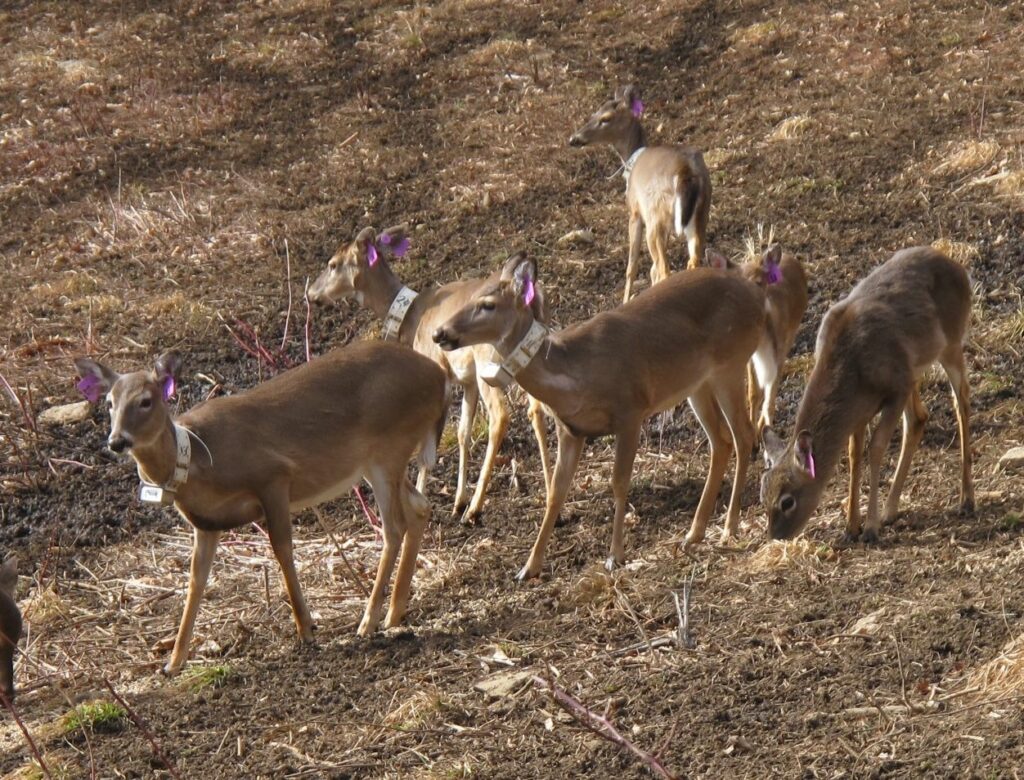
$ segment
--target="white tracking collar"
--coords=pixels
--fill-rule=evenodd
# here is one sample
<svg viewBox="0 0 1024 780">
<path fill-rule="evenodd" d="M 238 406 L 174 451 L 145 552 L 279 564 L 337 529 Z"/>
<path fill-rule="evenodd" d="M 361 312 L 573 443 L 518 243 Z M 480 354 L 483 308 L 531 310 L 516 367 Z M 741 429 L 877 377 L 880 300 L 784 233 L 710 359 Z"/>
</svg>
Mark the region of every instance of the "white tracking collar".
<svg viewBox="0 0 1024 780">
<path fill-rule="evenodd" d="M 633 152 L 623 165 L 623 171 L 622 175 L 628 186 L 628 181 L 632 170 L 638 158 L 646 149 L 646 147 L 641 146 Z"/>
<path fill-rule="evenodd" d="M 139 497 L 142 502 L 166 505 L 173 503 L 177 489 L 187 481 L 191 452 L 190 432 L 182 426 L 172 423 L 175 432 L 176 444 L 176 464 L 170 481 L 164 485 L 156 485 L 147 481 L 143 475 L 141 467 L 138 467 L 140 482 Z"/>
<path fill-rule="evenodd" d="M 533 359 L 549 332 L 548 328 L 535 319 L 529 330 L 513 351 L 499 363 L 495 362 L 485 363 L 480 369 L 480 377 L 490 385 L 505 388 L 514 381 L 515 376 Z"/>
<path fill-rule="evenodd" d="M 394 299 L 384 321 L 383 328 L 383 340 L 397 340 L 401 326 L 408 311 L 418 294 L 407 286 L 403 286 Z"/>
</svg>

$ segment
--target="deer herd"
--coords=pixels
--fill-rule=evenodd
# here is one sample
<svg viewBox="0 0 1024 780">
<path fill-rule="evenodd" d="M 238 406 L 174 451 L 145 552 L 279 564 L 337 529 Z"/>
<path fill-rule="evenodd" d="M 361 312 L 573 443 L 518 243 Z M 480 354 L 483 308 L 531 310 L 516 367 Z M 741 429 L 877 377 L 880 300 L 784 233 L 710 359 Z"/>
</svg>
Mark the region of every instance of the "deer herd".
<svg viewBox="0 0 1024 780">
<path fill-rule="evenodd" d="M 828 310 L 817 333 L 815 360 L 788 442 L 771 429 L 780 372 L 808 305 L 807 279 L 802 264 L 775 245 L 741 266 L 705 247 L 711 196 L 711 179 L 701 153 L 681 146 L 647 146 L 638 91 L 630 85 L 615 92 L 570 139 L 570 145 L 609 144 L 622 159 L 629 219 L 629 248 L 623 305 L 561 330 L 551 330 L 537 262 L 518 252 L 486 278 L 460 280 L 418 293 L 405 286 L 391 266 L 410 246 L 404 225 L 378 233 L 369 226 L 339 247 L 307 293 L 319 305 L 352 297 L 382 320 L 384 339 L 350 344 L 235 395 L 215 397 L 174 418 L 169 403 L 181 378 L 182 362 L 176 353 L 163 354 L 151 368 L 122 374 L 88 357 L 75 360 L 82 394 L 110 408 L 109 449 L 130 454 L 138 467 L 141 500 L 174 506 L 193 527 L 194 541 L 187 598 L 166 673 L 179 671 L 188 657 L 196 615 L 222 533 L 262 521 L 281 569 L 299 637 L 309 642 L 313 627 L 293 562 L 291 513 L 340 496 L 364 479 L 371 485 L 383 524 L 383 545 L 377 575 L 357 633 L 375 632 L 396 559 L 399 566 L 383 626 L 395 626 L 406 613 L 414 569 L 431 506 L 423 492 L 435 459 L 453 384 L 462 389 L 454 512 L 472 520 L 481 512 L 510 417 L 505 388 L 515 382 L 525 391 L 542 465 L 547 500 L 537 537 L 518 579 L 536 578 L 589 437 L 614 436 L 612 535 L 606 567 L 625 564 L 625 520 L 630 483 L 645 421 L 688 400 L 709 441 L 711 465 L 685 541 L 689 548 L 703 541 L 732 455 L 736 459 L 722 539 L 736 537 L 750 458 L 758 439 L 767 464 L 760 491 L 771 539 L 790 539 L 800 533 L 814 513 L 846 445 L 850 467 L 846 539 L 874 543 L 880 531 L 879 482 L 883 456 L 902 415 L 903 441 L 883 517 L 892 520 L 927 418 L 918 387 L 922 372 L 938 361 L 951 383 L 961 446 L 961 510 L 973 511 L 968 385 L 963 346 L 971 309 L 971 287 L 965 269 L 930 247 L 906 248 L 878 267 Z M 0 566 L 0 691 L 13 697 L 11 657 L 21 624 L 13 599 L 14 570 Z M 487 448 L 474 493 L 468 498 L 472 423 L 482 397 L 488 420 Z M 687 239 L 688 269 L 671 274 L 666 246 L 672 233 Z M 643 234 L 652 260 L 650 288 L 633 296 Z M 860 518 L 861 469 L 867 426 L 879 418 L 867 442 L 869 491 L 866 522 Z M 554 419 L 558 450 L 552 466 L 548 455 L 546 417 Z M 420 469 L 415 486 L 407 473 L 414 457 Z"/>
</svg>

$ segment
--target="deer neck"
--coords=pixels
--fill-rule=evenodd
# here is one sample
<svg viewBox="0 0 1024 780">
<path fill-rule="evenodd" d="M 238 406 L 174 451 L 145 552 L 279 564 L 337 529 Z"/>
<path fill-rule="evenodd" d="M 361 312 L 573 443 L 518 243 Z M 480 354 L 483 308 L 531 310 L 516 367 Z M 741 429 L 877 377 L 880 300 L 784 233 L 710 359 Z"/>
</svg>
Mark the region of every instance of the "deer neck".
<svg viewBox="0 0 1024 780">
<path fill-rule="evenodd" d="M 550 333 L 546 333 L 540 342 L 533 357 L 516 375 L 516 381 L 529 394 L 548 406 L 557 414 L 571 414 L 571 408 L 578 400 L 580 389 L 579 385 L 574 379 L 572 356 L 560 341 L 552 337 Z M 511 344 L 496 345 L 498 349 L 508 348 L 519 342 L 511 340 Z M 529 328 L 520 330 L 517 338 L 522 339 Z"/>
<path fill-rule="evenodd" d="M 136 462 L 140 479 L 145 483 L 159 486 L 170 485 L 175 479 L 175 471 L 178 462 L 177 451 L 177 431 L 171 418 L 168 414 L 165 424 L 157 438 L 151 443 L 141 446 L 134 446 L 131 451 L 132 456 Z"/>
<path fill-rule="evenodd" d="M 371 309 L 378 318 L 384 320 L 387 316 L 395 299 L 404 286 L 396 274 L 392 271 L 383 257 L 379 257 L 376 266 L 369 269 L 366 275 L 366 285 L 363 292 L 365 305 Z"/>
<path fill-rule="evenodd" d="M 612 144 L 624 166 L 636 151 L 646 146 L 646 134 L 639 120 L 635 120 L 630 126 L 626 133 Z"/>
</svg>

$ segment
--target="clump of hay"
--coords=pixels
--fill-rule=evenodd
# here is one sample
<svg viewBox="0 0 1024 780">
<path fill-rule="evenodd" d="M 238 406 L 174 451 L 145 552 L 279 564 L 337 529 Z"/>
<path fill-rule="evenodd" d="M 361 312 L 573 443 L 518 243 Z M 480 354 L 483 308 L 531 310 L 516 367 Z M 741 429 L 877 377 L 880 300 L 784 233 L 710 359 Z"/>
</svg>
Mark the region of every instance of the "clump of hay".
<svg viewBox="0 0 1024 780">
<path fill-rule="evenodd" d="M 768 135 L 768 141 L 784 141 L 793 140 L 801 137 L 807 133 L 815 124 L 813 119 L 807 115 L 795 115 L 782 120 Z"/>
<path fill-rule="evenodd" d="M 830 546 L 804 538 L 785 541 L 770 541 L 757 550 L 749 559 L 748 566 L 751 570 L 760 571 L 799 568 L 820 568 L 822 563 L 838 560 L 838 552 Z"/>
<path fill-rule="evenodd" d="M 1018 201 L 1024 201 L 1024 170 L 1008 171 L 1006 175 L 999 178 L 995 181 L 994 187 L 996 194 L 1002 197 Z"/>
<path fill-rule="evenodd" d="M 933 173 L 938 174 L 946 173 L 961 174 L 976 170 L 990 164 L 999 151 L 999 145 L 993 141 L 986 141 L 968 140 L 961 143 L 952 148 L 945 160 L 933 169 Z"/>
<path fill-rule="evenodd" d="M 754 233 L 748 233 L 744 238 L 744 262 L 758 260 L 766 249 L 776 242 L 776 235 L 774 225 L 771 225 L 766 228 L 763 223 L 757 223 Z"/>
<path fill-rule="evenodd" d="M 403 730 L 420 729 L 430 724 L 439 712 L 443 711 L 447 705 L 438 688 L 432 685 L 428 685 L 424 688 L 417 690 L 410 696 L 404 699 L 383 718 L 383 723 Z"/>
<path fill-rule="evenodd" d="M 964 680 L 963 689 L 975 701 L 993 701 L 1024 693 L 1024 633 L 1005 645 L 997 657 L 971 672 Z"/>
<path fill-rule="evenodd" d="M 741 44 L 750 46 L 763 45 L 775 39 L 780 33 L 779 25 L 773 21 L 762 21 L 737 30 L 731 35 L 731 41 L 733 45 Z"/>
<path fill-rule="evenodd" d="M 968 266 L 980 256 L 980 252 L 976 245 L 971 243 L 955 241 L 945 238 L 941 238 L 930 244 L 933 248 L 941 252 L 951 259 L 963 265 Z"/>
</svg>

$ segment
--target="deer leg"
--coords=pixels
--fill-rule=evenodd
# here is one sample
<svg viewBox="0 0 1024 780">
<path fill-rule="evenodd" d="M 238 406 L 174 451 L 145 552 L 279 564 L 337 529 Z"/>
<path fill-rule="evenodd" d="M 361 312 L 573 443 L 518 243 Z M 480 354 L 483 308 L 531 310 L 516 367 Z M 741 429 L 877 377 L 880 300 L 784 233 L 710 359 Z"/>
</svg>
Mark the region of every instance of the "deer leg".
<svg viewBox="0 0 1024 780">
<path fill-rule="evenodd" d="M 884 522 L 889 523 L 896 519 L 898 513 L 900 498 L 912 459 L 920 444 L 929 415 L 921 400 L 919 388 L 915 386 L 903 414 L 903 433 L 901 450 L 896 470 L 887 499 L 884 516 Z"/>
<path fill-rule="evenodd" d="M 848 454 L 850 469 L 850 473 L 846 506 L 846 524 L 845 539 L 849 542 L 855 542 L 861 533 L 862 523 L 860 508 L 860 490 L 863 456 L 865 430 L 864 426 L 858 426 L 848 440 Z"/>
<path fill-rule="evenodd" d="M 704 538 L 708 521 L 712 513 L 719 494 L 731 449 L 731 444 L 725 432 L 721 414 L 710 390 L 706 387 L 701 387 L 689 400 L 690 405 L 707 435 L 711 451 L 711 456 L 709 470 L 702 495 L 685 541 L 685 547 L 689 548 L 701 542 Z"/>
<path fill-rule="evenodd" d="M 574 436 L 560 423 L 556 426 L 558 437 L 558 451 L 552 481 L 552 489 L 548 492 L 545 512 L 541 527 L 527 562 L 517 575 L 518 581 L 538 576 L 544 562 L 545 550 L 577 469 L 586 438 Z"/>
<path fill-rule="evenodd" d="M 281 569 L 299 638 L 303 641 L 313 641 L 312 620 L 305 602 L 294 565 L 291 518 L 288 502 L 287 485 L 283 485 L 261 497 L 269 536 L 272 549 Z"/>
<path fill-rule="evenodd" d="M 907 401 L 905 397 L 895 402 L 891 402 L 882 407 L 880 419 L 873 433 L 868 446 L 869 468 L 869 490 L 867 518 L 861 540 L 869 544 L 877 542 L 880 525 L 880 515 L 878 507 L 880 474 L 883 458 L 887 450 L 894 431 Z"/>
<path fill-rule="evenodd" d="M 688 250 L 689 254 L 687 268 L 692 269 L 697 268 L 703 262 L 707 223 L 709 218 L 710 200 L 710 190 L 705 197 L 701 197 L 696 207 L 690 222 L 683 228 L 687 238 Z"/>
<path fill-rule="evenodd" d="M 464 520 L 472 521 L 480 514 L 486 493 L 493 473 L 496 457 L 507 432 L 509 412 L 503 389 L 490 386 L 477 378 L 478 388 L 483 399 L 488 418 L 488 443 L 481 471 L 472 500 L 464 516 Z"/>
<path fill-rule="evenodd" d="M 531 396 L 529 396 L 528 414 L 538 445 L 541 463 L 544 475 L 546 495 L 551 490 L 552 468 L 547 442 L 547 426 L 542 404 Z"/>
<path fill-rule="evenodd" d="M 476 381 L 469 381 L 463 387 L 464 391 L 458 430 L 459 459 L 457 485 L 452 515 L 457 516 L 464 510 L 467 504 L 467 478 L 468 466 L 472 441 L 472 429 L 477 410 L 479 398 L 479 390 Z"/>
<path fill-rule="evenodd" d="M 375 582 L 365 609 L 364 615 L 357 630 L 358 636 L 368 636 L 375 631 L 379 623 L 385 592 L 405 535 L 405 521 L 400 505 L 398 494 L 400 488 L 392 474 L 378 471 L 368 478 L 373 489 L 377 503 L 383 528 L 383 544 Z"/>
<path fill-rule="evenodd" d="M 612 482 L 615 505 L 610 553 L 605 566 L 608 572 L 625 563 L 624 542 L 624 529 L 626 508 L 630 483 L 641 431 L 641 422 L 634 422 L 620 428 L 616 434 L 616 446 Z"/>
<path fill-rule="evenodd" d="M 642 248 L 642 233 L 643 223 L 638 213 L 631 212 L 629 223 L 629 252 L 627 265 L 625 289 L 623 303 L 628 302 L 632 293 L 632 288 L 637 276 L 639 259 Z"/>
<path fill-rule="evenodd" d="M 650 273 L 652 286 L 667 278 L 669 274 L 669 264 L 665 252 L 665 230 L 657 223 L 647 226 L 646 238 L 648 249 L 652 259 L 652 264 Z"/>
<path fill-rule="evenodd" d="M 407 480 L 403 480 L 400 489 L 400 506 L 405 522 L 405 533 L 389 609 L 384 622 L 385 628 L 391 628 L 400 623 L 406 613 L 418 554 L 421 546 L 424 533 L 430 514 L 430 505 L 426 498 L 412 487 Z"/>
<path fill-rule="evenodd" d="M 754 441 L 754 431 L 744 401 L 744 395 L 741 383 L 736 381 L 741 375 L 741 370 L 737 370 L 734 374 L 722 378 L 715 390 L 715 398 L 723 416 L 728 424 L 736 456 L 736 467 L 723 538 L 723 542 L 738 535 L 742 497 Z"/>
<path fill-rule="evenodd" d="M 970 426 L 970 393 L 964 356 L 961 345 L 955 345 L 941 358 L 941 362 L 950 382 L 953 392 L 960 439 L 962 476 L 961 491 L 961 514 L 973 514 L 975 507 L 974 487 L 973 483 Z"/>
<path fill-rule="evenodd" d="M 761 390 L 754 367 L 752 359 L 747 365 L 747 399 L 749 414 L 752 424 L 756 426 L 759 424 L 758 416 L 761 396 Z"/>
<path fill-rule="evenodd" d="M 166 675 L 176 674 L 186 662 L 189 654 L 195 621 L 212 566 L 220 533 L 216 531 L 204 531 L 193 527 L 194 538 L 190 570 L 190 579 L 183 613 L 170 659 L 163 670 Z"/>
</svg>

